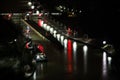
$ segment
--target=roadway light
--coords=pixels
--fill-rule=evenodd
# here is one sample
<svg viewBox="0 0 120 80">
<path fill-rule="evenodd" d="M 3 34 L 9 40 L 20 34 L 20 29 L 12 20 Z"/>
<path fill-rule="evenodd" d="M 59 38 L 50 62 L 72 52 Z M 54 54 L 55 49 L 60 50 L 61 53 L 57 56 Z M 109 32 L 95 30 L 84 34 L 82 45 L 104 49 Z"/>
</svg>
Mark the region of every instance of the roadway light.
<svg viewBox="0 0 120 80">
<path fill-rule="evenodd" d="M 57 39 L 59 42 L 60 38 L 60 34 L 57 34 Z"/>
<path fill-rule="evenodd" d="M 53 36 L 56 37 L 56 35 L 57 31 L 55 30 L 52 32 L 54 33 Z"/>
<path fill-rule="evenodd" d="M 67 41 L 68 43 L 67 39 L 64 39 L 64 48 L 67 48 Z"/>
<path fill-rule="evenodd" d="M 48 24 L 46 28 L 48 32 L 49 30 L 50 32 L 50 26 Z"/>
<path fill-rule="evenodd" d="M 53 28 L 51 26 L 50 31 L 50 33 L 53 34 Z"/>
<path fill-rule="evenodd" d="M 59 37 L 62 39 L 60 39 L 62 46 L 64 42 L 64 36 Z"/>
</svg>

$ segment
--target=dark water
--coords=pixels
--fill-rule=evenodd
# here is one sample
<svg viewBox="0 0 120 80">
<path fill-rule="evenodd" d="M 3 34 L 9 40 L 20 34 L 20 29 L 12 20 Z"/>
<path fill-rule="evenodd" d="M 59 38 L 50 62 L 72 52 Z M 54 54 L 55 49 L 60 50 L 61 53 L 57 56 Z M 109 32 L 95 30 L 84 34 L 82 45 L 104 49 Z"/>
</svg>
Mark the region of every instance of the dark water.
<svg viewBox="0 0 120 80">
<path fill-rule="evenodd" d="M 46 54 L 48 57 L 48 62 L 46 63 L 37 63 L 36 68 L 36 70 L 33 76 L 30 80 L 63 80 L 111 80 L 109 79 L 114 80 L 109 75 L 110 72 L 109 71 L 111 68 L 111 58 L 107 56 L 108 55 L 104 52 L 101 52 L 100 50 L 89 47 L 85 45 L 78 43 L 76 47 L 75 45 L 73 48 L 73 42 L 69 40 L 68 41 L 67 48 L 61 49 L 52 43 L 47 41 L 44 43 L 42 44 L 45 46 L 45 50 Z"/>
</svg>

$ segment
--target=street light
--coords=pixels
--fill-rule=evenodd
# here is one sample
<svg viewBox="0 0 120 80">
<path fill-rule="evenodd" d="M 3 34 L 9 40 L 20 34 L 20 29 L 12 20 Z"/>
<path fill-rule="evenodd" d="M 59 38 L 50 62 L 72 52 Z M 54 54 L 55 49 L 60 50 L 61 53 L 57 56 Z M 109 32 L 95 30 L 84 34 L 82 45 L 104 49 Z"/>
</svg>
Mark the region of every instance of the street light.
<svg viewBox="0 0 120 80">
<path fill-rule="evenodd" d="M 28 2 L 28 5 L 31 6 L 32 4 L 32 2 Z"/>
<path fill-rule="evenodd" d="M 32 4 L 31 9 L 34 9 L 36 7 L 33 5 Z"/>
</svg>

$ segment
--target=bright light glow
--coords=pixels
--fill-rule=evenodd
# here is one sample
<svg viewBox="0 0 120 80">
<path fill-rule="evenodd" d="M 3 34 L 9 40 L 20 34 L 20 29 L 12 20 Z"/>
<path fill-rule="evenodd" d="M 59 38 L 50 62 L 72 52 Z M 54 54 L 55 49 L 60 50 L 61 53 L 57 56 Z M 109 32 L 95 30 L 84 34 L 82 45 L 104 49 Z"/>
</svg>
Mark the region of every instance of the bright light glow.
<svg viewBox="0 0 120 80">
<path fill-rule="evenodd" d="M 82 13 L 82 10 L 80 10 L 79 13 Z"/>
<path fill-rule="evenodd" d="M 60 38 L 60 34 L 57 34 L 57 39 L 59 42 Z"/>
<path fill-rule="evenodd" d="M 87 45 L 84 45 L 83 48 L 84 56 L 83 54 L 84 60 L 83 59 L 84 62 L 84 74 L 88 73 L 87 72 L 87 55 L 88 49 Z"/>
<path fill-rule="evenodd" d="M 53 28 L 50 28 L 50 33 L 53 34 Z"/>
<path fill-rule="evenodd" d="M 29 16 L 31 14 L 28 13 L 25 15 Z"/>
<path fill-rule="evenodd" d="M 47 31 L 50 31 L 50 26 L 48 24 L 47 29 Z"/>
<path fill-rule="evenodd" d="M 38 54 L 36 58 L 39 59 L 40 57 Z"/>
<path fill-rule="evenodd" d="M 112 59 L 111 57 L 106 58 L 108 59 L 108 67 L 110 68 L 111 67 L 111 63 Z"/>
<path fill-rule="evenodd" d="M 56 35 L 57 31 L 55 30 L 52 32 L 54 33 L 53 36 L 56 37 Z"/>
<path fill-rule="evenodd" d="M 106 44 L 106 41 L 103 41 L 103 44 Z"/>
<path fill-rule="evenodd" d="M 15 43 L 17 40 L 18 39 L 14 39 Z"/>
<path fill-rule="evenodd" d="M 102 72 L 104 78 L 107 74 L 107 56 L 106 52 L 103 52 L 103 63 L 102 70 L 103 74 Z"/>
<path fill-rule="evenodd" d="M 110 57 L 108 57 L 108 61 L 111 61 L 113 59 Z"/>
<path fill-rule="evenodd" d="M 77 43 L 75 42 L 73 42 L 73 51 L 76 51 L 77 47 Z"/>
<path fill-rule="evenodd" d="M 43 24 L 43 27 L 46 31 L 47 24 Z"/>
<path fill-rule="evenodd" d="M 88 48 L 85 44 L 83 47 L 83 51 L 86 52 L 87 52 Z"/>
<path fill-rule="evenodd" d="M 67 48 L 67 39 L 64 39 L 64 47 Z"/>
<path fill-rule="evenodd" d="M 64 40 L 64 36 L 61 36 L 61 43 L 63 46 Z"/>
<path fill-rule="evenodd" d="M 28 2 L 28 5 L 31 6 L 32 4 L 32 2 Z"/>
<path fill-rule="evenodd" d="M 32 4 L 31 9 L 34 9 L 36 7 L 33 5 Z"/>
<path fill-rule="evenodd" d="M 74 71 L 78 70 L 77 69 L 77 42 L 74 41 L 73 44 L 73 57 L 74 67 Z"/>
</svg>

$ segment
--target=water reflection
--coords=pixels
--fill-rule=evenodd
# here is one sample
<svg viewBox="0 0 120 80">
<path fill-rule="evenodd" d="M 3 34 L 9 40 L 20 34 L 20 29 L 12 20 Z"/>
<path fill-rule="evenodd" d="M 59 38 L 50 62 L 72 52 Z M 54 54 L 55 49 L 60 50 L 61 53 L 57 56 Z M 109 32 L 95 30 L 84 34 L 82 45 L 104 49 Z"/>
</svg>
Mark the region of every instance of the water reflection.
<svg viewBox="0 0 120 80">
<path fill-rule="evenodd" d="M 64 67 L 66 67 L 68 73 L 71 73 L 76 72 L 77 68 L 77 43 L 75 42 L 73 42 L 70 40 L 65 39 L 64 42 L 64 56 L 65 64 L 68 64 Z"/>
<path fill-rule="evenodd" d="M 36 79 L 43 78 L 44 77 L 44 73 L 45 69 L 44 69 L 47 64 L 45 63 L 37 63 L 36 66 L 36 70 L 33 75 L 33 77 L 32 75 L 33 80 L 38 80 Z"/>
<path fill-rule="evenodd" d="M 71 73 L 73 71 L 72 60 L 72 41 L 70 40 L 68 40 L 68 47 L 67 52 L 68 50 L 67 55 L 67 62 L 68 60 L 67 64 L 68 68 L 68 72 Z"/>
<path fill-rule="evenodd" d="M 77 43 L 75 42 L 73 42 L 73 57 L 74 67 L 74 71 L 78 70 L 77 69 Z"/>
<path fill-rule="evenodd" d="M 84 74 L 88 73 L 87 72 L 87 56 L 88 48 L 85 44 L 83 47 L 83 55 L 84 61 L 83 59 L 84 63 Z"/>
<path fill-rule="evenodd" d="M 112 57 L 109 57 L 107 58 L 108 62 L 108 68 L 111 69 L 111 65 Z"/>
<path fill-rule="evenodd" d="M 36 70 L 33 75 L 33 80 L 36 80 Z"/>
<path fill-rule="evenodd" d="M 103 56 L 102 63 L 102 74 L 103 80 L 107 80 L 107 56 L 106 52 L 103 52 Z"/>
</svg>

